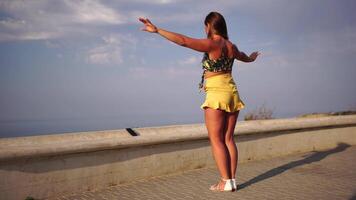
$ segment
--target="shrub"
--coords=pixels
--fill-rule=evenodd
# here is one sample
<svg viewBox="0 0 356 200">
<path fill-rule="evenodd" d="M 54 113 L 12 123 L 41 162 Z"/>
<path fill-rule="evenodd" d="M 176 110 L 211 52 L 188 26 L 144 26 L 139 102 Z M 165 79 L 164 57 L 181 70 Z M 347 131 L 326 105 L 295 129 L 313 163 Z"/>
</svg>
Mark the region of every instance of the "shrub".
<svg viewBox="0 0 356 200">
<path fill-rule="evenodd" d="M 245 114 L 244 119 L 245 121 L 249 120 L 253 120 L 268 119 L 273 119 L 272 115 L 273 113 L 274 112 L 270 109 L 266 108 L 265 103 L 261 106 L 261 107 L 257 109 L 252 111 L 253 112 L 247 112 L 249 113 Z"/>
</svg>

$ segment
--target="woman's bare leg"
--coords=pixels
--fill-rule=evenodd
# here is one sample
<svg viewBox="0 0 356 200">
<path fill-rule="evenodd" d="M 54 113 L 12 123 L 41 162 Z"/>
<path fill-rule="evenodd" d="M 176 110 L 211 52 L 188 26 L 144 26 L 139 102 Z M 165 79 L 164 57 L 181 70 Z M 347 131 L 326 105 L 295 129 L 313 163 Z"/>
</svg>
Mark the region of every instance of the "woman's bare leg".
<svg viewBox="0 0 356 200">
<path fill-rule="evenodd" d="M 230 166 L 230 160 L 228 150 L 225 143 L 224 132 L 225 121 L 226 116 L 226 112 L 221 110 L 220 110 L 213 109 L 208 107 L 204 109 L 205 115 L 205 121 L 208 132 L 208 133 L 212 148 L 212 152 L 217 165 L 219 171 L 222 178 L 226 179 L 230 179 L 231 178 L 230 173 L 231 173 Z"/>
<path fill-rule="evenodd" d="M 239 111 L 232 113 L 227 113 L 225 131 L 224 129 L 225 141 L 229 154 L 230 162 L 230 176 L 233 178 L 235 178 L 236 171 L 238 158 L 238 150 L 236 146 L 236 144 L 234 140 L 234 133 L 236 122 L 238 117 Z"/>
</svg>

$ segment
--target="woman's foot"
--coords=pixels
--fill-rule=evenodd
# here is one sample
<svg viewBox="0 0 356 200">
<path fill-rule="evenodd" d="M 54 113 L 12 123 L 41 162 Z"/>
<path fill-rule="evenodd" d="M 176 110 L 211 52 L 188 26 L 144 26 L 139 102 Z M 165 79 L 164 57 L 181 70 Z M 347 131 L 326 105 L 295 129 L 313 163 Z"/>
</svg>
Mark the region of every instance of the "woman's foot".
<svg viewBox="0 0 356 200">
<path fill-rule="evenodd" d="M 231 192 L 236 190 L 233 188 L 233 184 L 232 179 L 224 179 L 222 178 L 220 182 L 211 186 L 210 189 L 212 191 L 229 191 Z"/>
</svg>

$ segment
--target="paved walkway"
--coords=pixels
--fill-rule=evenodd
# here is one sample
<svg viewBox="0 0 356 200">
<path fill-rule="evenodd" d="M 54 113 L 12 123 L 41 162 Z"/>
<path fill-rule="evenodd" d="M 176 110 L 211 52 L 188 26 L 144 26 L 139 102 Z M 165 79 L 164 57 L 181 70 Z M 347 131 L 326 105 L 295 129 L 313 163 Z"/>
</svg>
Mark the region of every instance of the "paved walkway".
<svg viewBox="0 0 356 200">
<path fill-rule="evenodd" d="M 356 199 L 356 146 L 350 146 L 342 144 L 335 148 L 324 151 L 313 152 L 298 154 L 263 160 L 239 164 L 238 167 L 237 177 L 240 188 L 237 192 L 212 192 L 208 190 L 209 186 L 217 181 L 219 177 L 216 168 L 194 170 L 178 174 L 153 178 L 122 185 L 113 186 L 103 190 L 87 192 L 58 197 L 57 200 L 77 199 L 90 200 L 113 199 L 128 200 L 143 199 L 147 200 L 172 199 L 182 200 L 197 199 L 205 200 L 210 199 L 236 199 L 240 200 L 249 199 L 257 200 L 261 199 L 286 200 L 292 200 L 296 199 L 305 200 L 314 199 L 347 200 Z"/>
</svg>

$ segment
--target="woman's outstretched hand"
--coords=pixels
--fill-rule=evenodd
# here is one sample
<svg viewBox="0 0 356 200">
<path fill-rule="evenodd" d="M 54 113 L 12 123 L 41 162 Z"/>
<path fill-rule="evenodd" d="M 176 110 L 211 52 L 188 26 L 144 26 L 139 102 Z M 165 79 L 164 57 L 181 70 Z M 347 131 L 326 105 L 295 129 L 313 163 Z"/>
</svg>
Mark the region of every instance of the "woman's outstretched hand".
<svg viewBox="0 0 356 200">
<path fill-rule="evenodd" d="M 252 53 L 251 52 L 250 56 L 249 56 L 252 61 L 255 61 L 258 56 L 259 55 L 261 54 L 257 51 Z"/>
<path fill-rule="evenodd" d="M 156 33 L 158 32 L 158 28 L 154 25 L 152 24 L 150 20 L 146 18 L 141 18 L 140 16 L 139 21 L 141 21 L 144 25 L 144 27 L 140 29 L 143 31 L 146 31 L 152 33 Z"/>
</svg>

